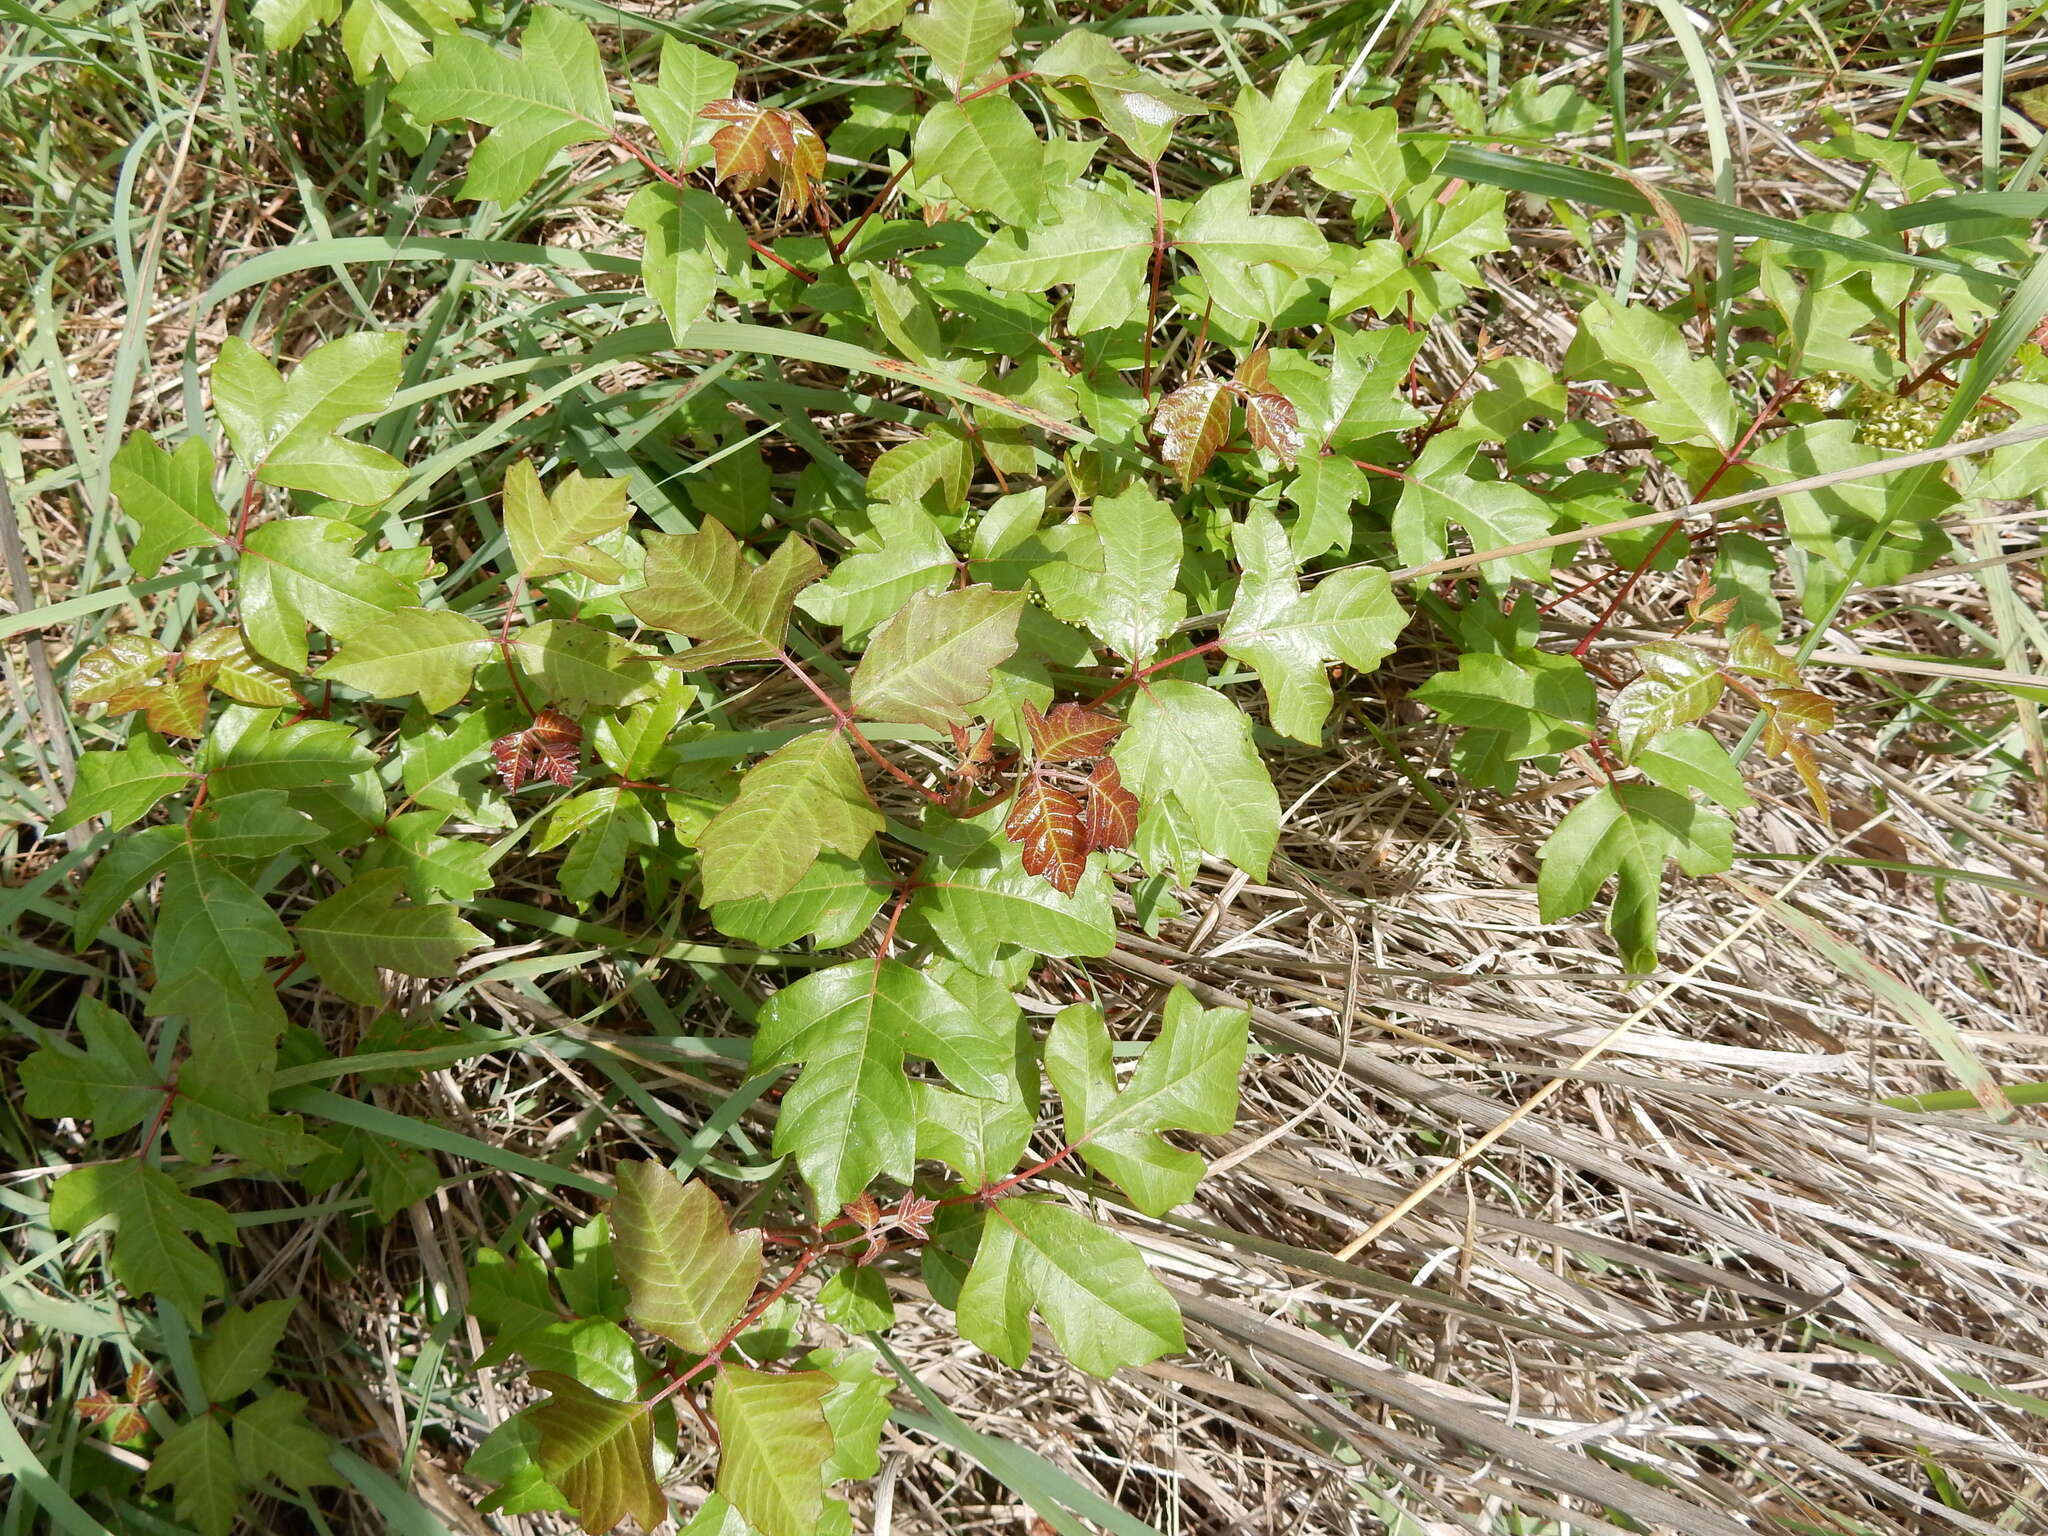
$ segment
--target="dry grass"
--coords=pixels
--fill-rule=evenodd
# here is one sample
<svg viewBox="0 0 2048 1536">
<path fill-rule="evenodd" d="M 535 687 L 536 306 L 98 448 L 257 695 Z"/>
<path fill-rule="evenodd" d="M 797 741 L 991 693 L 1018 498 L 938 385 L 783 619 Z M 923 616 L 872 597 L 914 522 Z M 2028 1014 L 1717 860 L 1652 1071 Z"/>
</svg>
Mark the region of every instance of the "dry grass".
<svg viewBox="0 0 2048 1536">
<path fill-rule="evenodd" d="M 1726 878 L 1667 887 L 1660 973 L 1624 978 L 1594 922 L 1536 922 L 1533 851 L 1571 802 L 1569 780 L 1505 801 L 1460 787 L 1441 731 L 1405 698 L 1441 653 L 1414 645 L 1344 699 L 1329 748 L 1279 765 L 1287 828 L 1271 885 L 1212 869 L 1159 938 L 1132 931 L 1105 966 L 1046 965 L 1030 993 L 1048 1011 L 1095 987 L 1116 1025 L 1139 1030 L 1171 982 L 1253 1007 L 1258 1038 L 1238 1133 L 1208 1144 L 1218 1168 L 1193 1207 L 1163 1221 L 1098 1206 L 1172 1278 L 1191 1324 L 1189 1355 L 1098 1383 L 1039 1353 L 1021 1373 L 994 1369 L 906 1279 L 895 1347 L 976 1430 L 1026 1446 L 1162 1532 L 1384 1533 L 1615 1531 L 1614 1506 L 1671 1534 L 2048 1530 L 2048 1151 L 2038 1113 L 1899 1110 L 1883 1100 L 1951 1088 L 1959 1050 L 1999 1081 L 2036 1080 L 2048 1036 L 2047 835 L 2034 727 L 1953 681 L 1839 668 L 1822 674 L 1846 721 L 1827 764 L 1835 815 L 1823 823 L 1788 771 L 1768 773 L 1741 837 L 1759 856 Z M 29 485 L 14 604 L 56 602 L 118 573 L 102 493 L 69 467 L 99 450 L 99 430 L 180 420 L 187 375 L 237 323 L 302 332 L 351 324 L 353 300 L 323 281 L 191 323 L 192 296 L 249 252 L 292 238 L 302 160 L 222 101 L 198 25 L 164 34 L 167 98 L 199 100 L 203 130 L 144 159 L 126 250 L 152 254 L 155 287 L 140 301 L 102 254 L 64 248 L 65 219 L 113 217 L 22 194 L 12 264 L 45 283 L 7 283 L 4 470 Z M 293 1339 L 326 1425 L 370 1463 L 395 1469 L 450 1531 L 561 1529 L 557 1522 L 479 1517 L 461 1454 L 520 1403 L 513 1374 L 469 1368 L 486 1341 L 464 1313 L 464 1269 L 477 1248 L 587 1214 L 588 1201 L 489 1170 L 463 1175 L 383 1229 L 331 1214 L 248 1228 L 234 1275 L 240 1297 L 304 1296 Z M 722 1105 L 740 1074 L 728 1055 L 672 1037 L 742 1037 L 731 989 L 760 996 L 774 976 L 718 977 L 660 957 L 659 935 L 645 950 L 550 973 L 520 969 L 529 947 L 478 956 L 457 1012 L 524 1037 L 521 1048 L 372 1094 L 386 1107 L 534 1156 L 571 1149 L 600 1178 L 617 1155 L 667 1155 Z M 1881 21 L 1833 7 L 1730 63 L 1725 101 L 1744 204 L 1788 216 L 1846 204 L 1861 177 L 1806 146 L 1816 94 L 1864 124 L 1888 122 L 1920 60 L 1869 42 Z M 2004 637 L 2010 600 L 2042 612 L 2033 507 L 1979 529 L 1980 555 L 2020 557 L 1857 598 L 1835 646 L 1954 656 L 1962 620 Z M 924 1436 L 893 1428 L 856 1518 L 874 1532 L 1024 1532 L 1029 1515 L 1002 1484 Z M 1491 342 L 1554 359 L 1572 333 L 1559 279 L 1611 283 L 1618 252 L 1562 236 L 1544 209 L 1514 210 L 1525 244 L 1494 272 Z M 1698 183 L 1707 123 L 1649 9 L 1633 44 L 1644 174 Z M 0 731 L 23 821 L 38 819 L 77 742 L 39 690 L 31 644 L 7 644 L 14 715 Z M 1606 35 L 1590 11 L 1490 11 L 1545 81 L 1600 97 Z M 1907 120 L 1925 152 L 1967 167 L 1976 51 L 1960 47 Z M 128 119 L 88 103 L 68 113 L 66 184 L 87 186 L 121 155 Z M 1666 632 L 1686 593 L 1678 577 L 1646 581 L 1607 646 Z M 1471 372 L 1481 343 L 1477 323 L 1434 330 L 1425 367 L 1446 388 Z M 1682 252 L 1653 231 L 1634 255 L 1638 292 L 1683 292 Z M 480 316 L 544 289 L 531 271 L 477 271 Z M 587 206 L 558 215 L 550 240 L 600 248 L 616 226 Z M 39 900 L 59 851 L 24 844 L 7 879 Z M 1173 69 L 1229 80 L 1228 55 L 1177 41 Z M 307 996 L 302 1018 L 340 1045 L 364 1024 Z M 377 303 L 424 314 L 439 290 L 386 281 Z M 2007 78 L 2048 69 L 2039 35 L 2012 40 Z M 1551 615 L 1561 634 L 1596 621 L 1599 593 Z M 43 985 L 25 966 L 10 1011 L 36 1015 Z M 337 1504 L 335 1529 L 384 1529 L 365 1505 Z M 268 66 L 234 54 L 224 66 L 260 96 Z M 319 124 L 289 80 L 269 80 L 275 99 Z M 770 25 L 749 46 L 807 49 Z M 1386 43 L 1412 51 L 1418 30 L 1396 20 Z M 865 439 L 875 426 L 852 417 L 824 429 Z M 2037 621 L 2013 654 L 2041 661 Z"/>
</svg>

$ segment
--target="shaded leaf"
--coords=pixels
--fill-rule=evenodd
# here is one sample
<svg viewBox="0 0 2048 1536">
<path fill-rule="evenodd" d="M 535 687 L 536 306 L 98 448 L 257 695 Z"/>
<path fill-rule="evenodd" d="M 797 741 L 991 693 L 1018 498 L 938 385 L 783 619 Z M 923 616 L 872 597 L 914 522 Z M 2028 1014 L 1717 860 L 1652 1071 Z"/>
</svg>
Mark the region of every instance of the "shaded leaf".
<svg viewBox="0 0 2048 1536">
<path fill-rule="evenodd" d="M 428 979 L 453 976 L 460 957 L 487 942 L 483 934 L 462 918 L 454 905 L 400 903 L 404 871 L 389 869 L 362 874 L 305 913 L 292 930 L 312 969 L 336 994 L 369 1006 L 384 1001 L 384 988 L 377 974 L 380 969 Z"/>
<path fill-rule="evenodd" d="M 252 1487 L 268 1477 L 300 1491 L 322 1486 L 342 1486 L 343 1480 L 328 1465 L 334 1444 L 305 1420 L 306 1400 L 296 1392 L 281 1389 L 270 1392 L 236 1413 L 233 1420 L 233 1456 L 240 1477 Z"/>
<path fill-rule="evenodd" d="M 142 1485 L 148 1491 L 172 1490 L 172 1511 L 179 1519 L 189 1521 L 201 1536 L 229 1536 L 241 1498 L 241 1483 L 227 1431 L 212 1415 L 201 1414 L 172 1430 L 158 1449 Z"/>
<path fill-rule="evenodd" d="M 252 1308 L 228 1307 L 213 1323 L 208 1337 L 196 1352 L 200 1376 L 209 1400 L 215 1404 L 227 1404 L 258 1386 L 269 1373 L 274 1352 L 297 1305 L 296 1299 L 284 1298 L 260 1303 Z"/>
<path fill-rule="evenodd" d="M 639 791 L 619 786 L 607 786 L 564 799 L 553 807 L 546 825 L 534 844 L 535 851 L 545 851 L 569 841 L 570 849 L 555 877 L 563 893 L 582 906 L 617 890 L 624 875 L 626 859 L 634 848 L 654 845 L 660 833 Z"/>
<path fill-rule="evenodd" d="M 142 1125 L 163 1105 L 166 1088 L 144 1044 L 129 1021 L 94 999 L 80 999 L 73 1021 L 84 1045 L 73 1045 L 53 1033 L 19 1066 L 27 1113 L 44 1118 L 91 1119 L 95 1139 L 109 1140 Z"/>
<path fill-rule="evenodd" d="M 570 1377 L 551 1371 L 533 1371 L 531 1381 L 551 1396 L 522 1415 L 540 1434 L 537 1458 L 543 1475 L 574 1507 L 584 1532 L 605 1533 L 629 1516 L 650 1532 L 667 1517 L 668 1505 L 652 1467 L 652 1420 L 649 1411 L 637 1403 L 615 1401 L 597 1394 Z"/>
<path fill-rule="evenodd" d="M 114 1228 L 112 1267 L 116 1278 L 133 1293 L 162 1295 L 190 1317 L 201 1316 L 207 1299 L 224 1293 L 222 1270 L 209 1252 L 187 1235 L 195 1233 L 209 1243 L 239 1243 L 230 1213 L 215 1202 L 187 1195 L 162 1170 L 131 1158 L 82 1167 L 61 1176 L 52 1187 L 48 1218 L 55 1229 L 76 1234 L 104 1216 Z"/>
</svg>

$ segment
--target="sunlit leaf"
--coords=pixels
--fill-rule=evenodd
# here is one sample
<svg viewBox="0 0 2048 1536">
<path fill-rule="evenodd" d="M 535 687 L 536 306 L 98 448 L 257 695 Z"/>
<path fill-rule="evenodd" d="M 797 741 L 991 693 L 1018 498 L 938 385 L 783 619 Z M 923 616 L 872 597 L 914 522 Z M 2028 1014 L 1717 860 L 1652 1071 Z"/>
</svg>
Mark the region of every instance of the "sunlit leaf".
<svg viewBox="0 0 2048 1536">
<path fill-rule="evenodd" d="M 761 1275 L 760 1232 L 733 1233 L 724 1207 L 709 1187 L 695 1180 L 683 1180 L 655 1161 L 629 1161 L 618 1166 L 618 1193 L 611 1210 L 613 1245 L 620 1276 L 632 1297 L 627 1312 L 634 1322 L 686 1349 L 699 1353 L 708 1352 L 743 1311 Z"/>
</svg>

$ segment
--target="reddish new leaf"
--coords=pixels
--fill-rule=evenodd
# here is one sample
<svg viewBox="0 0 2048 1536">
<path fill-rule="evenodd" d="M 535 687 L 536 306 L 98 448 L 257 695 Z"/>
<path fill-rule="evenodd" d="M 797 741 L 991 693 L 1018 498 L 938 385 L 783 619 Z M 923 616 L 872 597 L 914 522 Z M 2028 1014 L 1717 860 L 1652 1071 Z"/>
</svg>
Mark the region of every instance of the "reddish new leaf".
<svg viewBox="0 0 2048 1536">
<path fill-rule="evenodd" d="M 1235 373 L 1235 380 L 1247 390 L 1254 392 L 1265 392 L 1268 388 L 1269 349 L 1261 345 L 1240 361 Z"/>
<path fill-rule="evenodd" d="M 809 201 L 813 185 L 824 176 L 827 154 L 822 140 L 800 113 L 762 107 L 734 97 L 708 103 L 698 115 L 722 123 L 712 139 L 718 181 L 729 181 L 741 191 L 772 184 L 778 186 L 782 213 L 799 210 Z"/>
<path fill-rule="evenodd" d="M 1097 764 L 1089 778 L 1089 793 L 1083 820 L 1084 851 L 1128 848 L 1135 838 L 1140 810 L 1138 800 L 1123 785 L 1115 761 L 1106 758 Z"/>
<path fill-rule="evenodd" d="M 1821 695 L 1799 688 L 1770 688 L 1761 691 L 1765 704 L 1765 723 L 1760 742 L 1766 751 L 1789 762 L 1799 775 L 1821 817 L 1830 815 L 1830 804 L 1816 757 L 1806 738 L 1828 732 L 1835 723 L 1835 703 Z"/>
<path fill-rule="evenodd" d="M 1084 872 L 1087 852 L 1082 831 L 1082 804 L 1076 796 L 1034 775 L 1025 778 L 1017 787 L 1013 808 L 1004 826 L 1008 839 L 1022 845 L 1022 865 L 1028 873 L 1042 877 L 1064 894 L 1073 894 Z"/>
<path fill-rule="evenodd" d="M 1152 423 L 1160 441 L 1160 458 L 1174 469 L 1183 487 L 1191 486 L 1231 435 L 1231 395 L 1225 382 L 1206 380 L 1184 386 L 1161 399 Z"/>
<path fill-rule="evenodd" d="M 1123 728 L 1123 722 L 1111 716 L 1091 711 L 1073 702 L 1060 703 L 1048 714 L 1041 714 L 1030 700 L 1023 702 L 1023 713 L 1036 756 L 1042 761 L 1061 762 L 1085 760 L 1103 755 Z"/>
<path fill-rule="evenodd" d="M 994 726 L 985 726 L 978 738 L 973 738 L 963 726 L 949 722 L 949 728 L 959 761 L 950 775 L 959 783 L 974 785 L 989 776 L 995 752 Z M 1026 710 L 1033 710 L 1028 699 L 1024 706 Z"/>
<path fill-rule="evenodd" d="M 1248 436 L 1255 445 L 1273 452 L 1289 468 L 1295 465 L 1302 446 L 1302 435 L 1295 406 L 1287 397 L 1275 391 L 1261 391 L 1250 396 L 1244 403 Z"/>
<path fill-rule="evenodd" d="M 507 735 L 492 742 L 492 754 L 500 776 L 508 791 L 515 791 L 530 781 L 545 778 L 565 787 L 571 783 L 579 760 L 583 734 L 580 724 L 555 710 L 542 710 L 529 728 Z"/>
</svg>

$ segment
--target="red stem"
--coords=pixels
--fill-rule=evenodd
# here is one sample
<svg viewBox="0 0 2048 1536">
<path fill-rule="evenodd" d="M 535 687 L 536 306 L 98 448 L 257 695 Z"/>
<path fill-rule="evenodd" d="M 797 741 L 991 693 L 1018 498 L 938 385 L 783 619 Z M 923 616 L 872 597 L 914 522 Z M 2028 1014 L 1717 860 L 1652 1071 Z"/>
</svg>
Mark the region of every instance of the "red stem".
<svg viewBox="0 0 2048 1536">
<path fill-rule="evenodd" d="M 722 1335 L 697 1363 L 640 1406 L 650 1410 L 668 1397 L 679 1391 L 693 1379 L 718 1362 L 722 1353 L 803 1275 L 821 1255 L 821 1250 L 812 1247 L 801 1254 L 789 1272 Z"/>
<path fill-rule="evenodd" d="M 839 259 L 858 236 L 868 220 L 882 207 L 911 168 L 911 161 L 906 159 L 905 163 L 893 173 L 879 192 L 840 240 L 831 242 L 831 249 L 835 260 Z"/>
<path fill-rule="evenodd" d="M 1193 647 L 1137 670 L 1088 701 L 1087 708 L 1093 708 L 1155 674 L 1180 662 L 1221 648 L 1224 642 L 1219 638 Z"/>
<path fill-rule="evenodd" d="M 1083 1143 L 1078 1141 L 1064 1146 L 1053 1155 L 990 1186 L 939 1202 L 943 1207 L 971 1202 L 987 1204 L 992 1202 L 1023 1181 L 1042 1173 L 1064 1161 L 1078 1150 Z"/>
<path fill-rule="evenodd" d="M 778 650 L 776 654 L 782 665 L 808 689 L 831 714 L 838 729 L 844 731 L 863 752 L 880 767 L 931 803 L 942 808 L 946 805 L 945 798 L 922 784 L 879 751 L 862 733 L 846 710 L 835 701 L 786 651 Z"/>
<path fill-rule="evenodd" d="M 1024 70 L 1001 78 L 979 87 L 965 95 L 956 98 L 958 105 L 964 105 L 1005 87 L 1034 77 L 1036 71 Z"/>
</svg>

